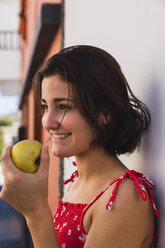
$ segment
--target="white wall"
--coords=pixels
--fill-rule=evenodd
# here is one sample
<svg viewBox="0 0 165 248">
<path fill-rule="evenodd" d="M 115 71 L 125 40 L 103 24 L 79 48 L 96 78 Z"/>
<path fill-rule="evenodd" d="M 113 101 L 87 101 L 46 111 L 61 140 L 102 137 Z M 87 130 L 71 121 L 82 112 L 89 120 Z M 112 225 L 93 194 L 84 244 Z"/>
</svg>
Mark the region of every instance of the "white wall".
<svg viewBox="0 0 165 248">
<path fill-rule="evenodd" d="M 20 50 L 8 50 L 0 49 L 0 107 L 1 105 L 0 113 L 0 117 L 5 116 L 9 113 L 17 112 L 17 105 L 15 101 L 15 96 L 11 98 L 7 96 L 17 95 L 20 93 L 19 90 L 20 68 L 21 57 Z M 19 16 L 18 18 L 20 0 L 0 0 L 0 31 L 18 31 Z M 5 145 L 12 144 L 12 137 L 16 136 L 18 127 L 18 123 L 14 121 L 14 125 L 12 127 L 2 128 L 4 135 L 4 139 Z M 0 167 L 0 185 L 3 184 L 3 177 L 1 171 L 1 165 Z M 0 41 L 1 43 L 1 38 Z"/>
<path fill-rule="evenodd" d="M 20 77 L 20 67 L 21 57 L 20 50 L 0 50 L 0 80 L 10 80 L 17 79 L 17 81 Z"/>
<path fill-rule="evenodd" d="M 20 0 L 0 0 L 0 30 L 16 30 L 18 26 L 19 19 L 18 16 L 19 10 L 19 6 Z"/>
<path fill-rule="evenodd" d="M 20 50 L 17 49 L 13 50 L 8 50 L 0 49 L 0 88 L 3 94 L 7 95 L 11 95 L 12 93 L 10 88 L 9 90 L 8 84 L 10 84 L 14 95 L 19 93 L 19 81 L 20 77 L 21 61 L 21 55 Z M 17 32 L 18 31 L 19 19 L 19 4 L 20 0 L 0 0 L 0 31 L 13 31 Z M 16 41 L 12 44 L 15 45 L 18 43 L 18 37 L 14 35 L 14 41 Z M 0 43 L 2 40 L 2 42 L 1 46 L 3 43 L 3 39 L 1 40 L 0 38 Z"/>
<path fill-rule="evenodd" d="M 165 112 L 164 108 L 165 102 L 165 28 L 165 2 L 160 0 L 114 0 L 65 0 L 64 43 L 65 47 L 77 44 L 88 44 L 100 47 L 108 51 L 118 60 L 127 79 L 132 89 L 138 97 L 146 103 L 150 110 L 152 115 L 152 124 L 149 134 L 145 139 L 142 146 L 141 152 L 128 157 L 125 156 L 121 157 L 128 167 L 144 172 L 153 179 L 157 186 L 156 197 L 161 216 L 157 225 L 158 231 L 158 235 L 156 247 L 165 248 L 165 215 L 164 211 L 165 207 L 165 171 L 164 167 L 165 161 L 165 151 L 164 153 L 165 141 Z M 69 176 L 68 165 L 65 175 Z"/>
</svg>

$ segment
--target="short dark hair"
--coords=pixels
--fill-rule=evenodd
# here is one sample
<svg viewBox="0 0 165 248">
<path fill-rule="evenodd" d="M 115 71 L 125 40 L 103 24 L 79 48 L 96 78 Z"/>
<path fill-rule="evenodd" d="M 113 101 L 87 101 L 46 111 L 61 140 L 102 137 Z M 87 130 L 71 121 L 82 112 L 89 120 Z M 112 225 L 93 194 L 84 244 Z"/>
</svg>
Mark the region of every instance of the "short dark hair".
<svg viewBox="0 0 165 248">
<path fill-rule="evenodd" d="M 130 88 L 126 79 L 122 72 L 119 64 L 111 55 L 102 49 L 87 45 L 78 45 L 65 48 L 58 53 L 54 55 L 48 60 L 40 71 L 36 74 L 34 82 L 36 96 L 41 97 L 41 85 L 43 78 L 58 74 L 72 87 L 74 100 L 80 112 L 89 123 L 95 135 L 95 139 L 93 144 L 102 146 L 108 153 L 113 155 L 116 154 L 118 155 L 127 153 L 131 153 L 140 145 L 142 136 L 147 133 L 150 121 L 150 115 L 149 111 L 143 102 L 137 99 Z M 100 121 L 100 114 L 105 121 Z"/>
</svg>

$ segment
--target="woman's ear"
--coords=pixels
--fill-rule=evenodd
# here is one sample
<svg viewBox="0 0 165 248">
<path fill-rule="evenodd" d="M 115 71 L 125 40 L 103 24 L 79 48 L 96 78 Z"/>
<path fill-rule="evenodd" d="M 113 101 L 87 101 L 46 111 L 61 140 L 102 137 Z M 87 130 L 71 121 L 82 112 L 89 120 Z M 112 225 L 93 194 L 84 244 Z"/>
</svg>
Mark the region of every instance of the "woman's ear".
<svg viewBox="0 0 165 248">
<path fill-rule="evenodd" d="M 111 119 L 109 113 L 105 114 L 107 113 L 103 112 L 99 114 L 99 117 L 100 123 L 106 125 L 110 123 Z"/>
</svg>

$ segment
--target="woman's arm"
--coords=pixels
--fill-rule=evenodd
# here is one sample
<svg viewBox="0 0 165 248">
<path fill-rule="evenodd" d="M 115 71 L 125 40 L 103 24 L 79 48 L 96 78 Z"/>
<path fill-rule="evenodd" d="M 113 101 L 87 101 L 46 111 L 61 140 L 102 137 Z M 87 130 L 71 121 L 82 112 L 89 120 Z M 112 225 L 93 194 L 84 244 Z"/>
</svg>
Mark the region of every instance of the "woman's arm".
<svg viewBox="0 0 165 248">
<path fill-rule="evenodd" d="M 38 207 L 40 212 L 39 214 L 35 214 L 26 218 L 27 224 L 31 233 L 33 242 L 35 247 L 36 248 L 46 248 L 44 247 L 51 248 L 60 248 L 57 238 L 55 230 L 51 213 L 49 206 L 46 206 L 46 203 L 43 209 L 42 209 L 39 204 Z"/>
<path fill-rule="evenodd" d="M 49 158 L 48 147 L 44 146 L 42 150 L 41 157 L 41 161 L 39 169 L 36 174 L 25 173 L 19 170 L 13 165 L 10 155 L 11 145 L 4 152 L 2 159 L 2 169 L 4 176 L 4 184 L 0 196 L 3 200 L 7 202 L 12 206 L 25 217 L 28 226 L 32 236 L 33 241 L 35 248 L 60 248 L 57 238 L 53 223 L 53 220 L 48 202 L 48 182 L 49 162 Z"/>
</svg>

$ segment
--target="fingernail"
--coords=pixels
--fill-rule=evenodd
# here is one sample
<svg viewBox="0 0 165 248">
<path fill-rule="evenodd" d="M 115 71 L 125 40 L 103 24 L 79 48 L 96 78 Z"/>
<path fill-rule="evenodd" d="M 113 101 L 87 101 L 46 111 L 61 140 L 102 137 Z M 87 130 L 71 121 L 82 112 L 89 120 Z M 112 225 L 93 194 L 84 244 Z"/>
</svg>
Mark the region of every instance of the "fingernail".
<svg viewBox="0 0 165 248">
<path fill-rule="evenodd" d="M 47 153 L 48 153 L 49 148 L 48 147 L 46 144 L 44 148 Z"/>
</svg>

